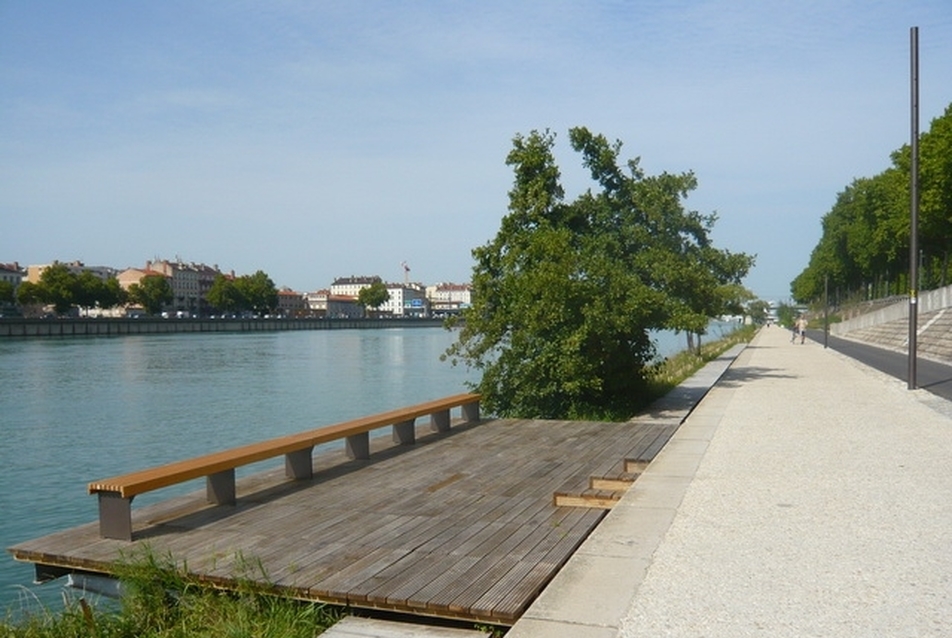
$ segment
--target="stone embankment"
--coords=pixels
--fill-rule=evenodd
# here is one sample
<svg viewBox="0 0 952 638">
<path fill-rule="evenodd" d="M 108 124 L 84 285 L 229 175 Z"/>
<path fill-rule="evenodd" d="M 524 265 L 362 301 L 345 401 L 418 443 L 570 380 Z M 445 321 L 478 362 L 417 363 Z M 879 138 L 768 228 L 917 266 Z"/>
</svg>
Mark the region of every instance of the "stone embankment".
<svg viewBox="0 0 952 638">
<path fill-rule="evenodd" d="M 892 305 L 830 326 L 830 333 L 835 336 L 872 345 L 899 352 L 908 353 L 909 337 L 909 304 L 907 299 Z M 952 363 L 952 286 L 923 294 L 918 302 L 917 326 L 917 352 L 920 357 L 944 363 Z"/>
<path fill-rule="evenodd" d="M 86 318 L 68 319 L 0 319 L 0 337 L 39 337 L 110 336 L 136 334 L 260 332 L 296 330 L 367 329 L 406 327 L 440 327 L 444 325 L 441 319 L 379 319 L 373 318 L 335 319 L 178 319 L 143 318 L 139 319 Z"/>
</svg>

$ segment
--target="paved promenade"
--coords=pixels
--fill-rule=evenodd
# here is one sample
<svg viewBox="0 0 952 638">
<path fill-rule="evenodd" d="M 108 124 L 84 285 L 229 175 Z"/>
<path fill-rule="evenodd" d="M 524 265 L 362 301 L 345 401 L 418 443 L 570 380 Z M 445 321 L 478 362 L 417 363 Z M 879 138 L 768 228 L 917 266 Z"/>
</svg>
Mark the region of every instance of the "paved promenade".
<svg viewBox="0 0 952 638">
<path fill-rule="evenodd" d="M 904 382 L 882 375 L 816 343 L 791 344 L 788 330 L 764 328 L 678 430 L 674 437 L 511 631 L 506 638 L 566 636 L 576 638 L 695 636 L 735 638 L 745 636 L 915 637 L 952 635 L 952 405 L 922 390 L 908 391 Z"/>
</svg>

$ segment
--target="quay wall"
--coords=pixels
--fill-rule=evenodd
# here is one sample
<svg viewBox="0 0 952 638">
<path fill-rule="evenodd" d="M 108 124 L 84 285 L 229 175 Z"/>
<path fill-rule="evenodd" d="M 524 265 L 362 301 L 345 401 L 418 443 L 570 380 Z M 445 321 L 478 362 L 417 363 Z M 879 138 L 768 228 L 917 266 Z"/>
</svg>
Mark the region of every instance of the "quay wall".
<svg viewBox="0 0 952 638">
<path fill-rule="evenodd" d="M 908 298 L 893 305 L 834 324 L 830 325 L 830 333 L 836 336 L 842 336 L 857 330 L 869 328 L 894 321 L 909 320 L 909 305 Z M 924 314 L 952 307 L 952 285 L 939 289 L 920 293 L 917 300 L 918 304 L 918 314 Z"/>
<path fill-rule="evenodd" d="M 0 319 L 0 338 L 9 337 L 115 336 L 120 335 L 153 334 L 280 331 L 291 330 L 368 329 L 420 327 L 442 327 L 443 321 L 439 319 L 214 319 L 104 318 L 34 319 Z"/>
</svg>

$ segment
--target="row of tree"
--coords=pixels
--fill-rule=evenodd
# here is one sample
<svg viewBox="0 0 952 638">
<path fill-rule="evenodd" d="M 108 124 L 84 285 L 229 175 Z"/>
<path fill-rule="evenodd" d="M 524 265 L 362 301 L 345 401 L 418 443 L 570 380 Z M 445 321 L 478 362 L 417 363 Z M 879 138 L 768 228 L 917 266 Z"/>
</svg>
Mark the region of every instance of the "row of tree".
<svg viewBox="0 0 952 638">
<path fill-rule="evenodd" d="M 66 264 L 55 263 L 43 271 L 38 282 L 24 282 L 14 291 L 12 285 L 0 287 L 0 301 L 16 302 L 24 307 L 50 306 L 56 314 L 63 315 L 75 308 L 90 309 L 95 308 L 106 309 L 127 305 L 140 305 L 147 314 L 157 315 L 173 303 L 173 290 L 168 277 L 159 274 L 147 275 L 124 291 L 116 278 L 102 279 L 89 271 L 73 272 Z M 210 306 L 221 312 L 245 312 L 268 313 L 278 307 L 278 297 L 276 287 L 266 273 L 259 271 L 254 274 L 233 278 L 218 275 L 206 297 Z"/>
<path fill-rule="evenodd" d="M 826 287 L 840 299 L 879 297 L 909 292 L 911 217 L 911 150 L 908 144 L 891 154 L 891 166 L 876 176 L 856 179 L 839 194 L 833 207 L 822 219 L 822 236 L 812 252 L 808 265 L 791 283 L 793 298 L 802 304 L 822 298 Z M 916 288 L 927 289 L 948 285 L 950 281 L 949 262 L 952 249 L 952 104 L 943 115 L 933 120 L 929 130 L 919 137 L 919 259 L 921 280 Z"/>
<path fill-rule="evenodd" d="M 649 332 L 666 328 L 700 336 L 713 316 L 741 311 L 740 304 L 752 297 L 740 284 L 754 261 L 752 256 L 714 248 L 709 235 L 716 217 L 684 209 L 682 201 L 697 185 L 694 173 L 646 175 L 635 159 L 619 167 L 620 144 L 582 128 L 571 128 L 568 138 L 597 187 L 567 202 L 553 153 L 556 135 L 548 131 L 516 136 L 506 162 L 515 172 L 508 211 L 494 240 L 473 250 L 473 305 L 463 312 L 458 340 L 444 356 L 481 370 L 481 380 L 476 386 L 488 410 L 497 415 L 533 418 L 628 418 L 639 405 L 646 385 L 646 370 L 656 356 Z"/>
</svg>

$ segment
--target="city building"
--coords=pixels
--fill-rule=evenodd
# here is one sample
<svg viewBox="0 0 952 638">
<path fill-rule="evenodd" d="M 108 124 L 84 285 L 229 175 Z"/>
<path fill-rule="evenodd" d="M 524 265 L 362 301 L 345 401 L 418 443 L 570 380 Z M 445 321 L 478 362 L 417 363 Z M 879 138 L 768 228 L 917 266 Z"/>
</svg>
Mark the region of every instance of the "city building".
<svg viewBox="0 0 952 638">
<path fill-rule="evenodd" d="M 403 318 L 407 317 L 424 318 L 429 316 L 429 307 L 425 290 L 422 284 L 398 284 L 392 283 L 386 286 L 389 293 L 389 298 L 378 310 L 380 314 Z"/>
<path fill-rule="evenodd" d="M 290 317 L 299 317 L 307 314 L 308 305 L 305 296 L 288 288 L 284 288 L 278 291 L 278 306 L 277 311 L 279 315 Z"/>
<path fill-rule="evenodd" d="M 330 295 L 340 297 L 351 297 L 356 299 L 361 289 L 368 287 L 375 283 L 382 283 L 382 279 L 378 276 L 350 276 L 335 279 L 330 288 Z"/>
<path fill-rule="evenodd" d="M 24 278 L 24 272 L 19 265 L 17 261 L 12 263 L 0 263 L 0 281 L 9 283 L 13 286 L 14 290 L 19 287 Z"/>
<path fill-rule="evenodd" d="M 118 270 L 114 268 L 106 266 L 87 266 L 81 261 L 76 260 L 71 262 L 54 262 L 50 264 L 34 265 L 28 265 L 26 280 L 32 283 L 39 283 L 44 271 L 54 265 L 62 265 L 67 267 L 72 274 L 78 275 L 84 272 L 90 272 L 104 281 L 114 277 L 118 274 Z"/>
<path fill-rule="evenodd" d="M 444 316 L 458 314 L 461 310 L 470 306 L 472 302 L 472 289 L 470 284 L 440 283 L 435 285 L 427 287 L 427 297 L 429 301 L 430 311 L 433 316 Z"/>
</svg>

